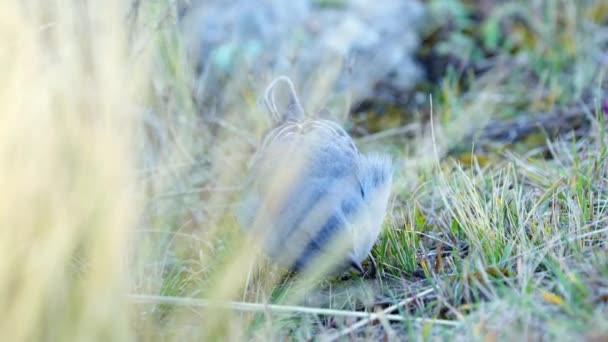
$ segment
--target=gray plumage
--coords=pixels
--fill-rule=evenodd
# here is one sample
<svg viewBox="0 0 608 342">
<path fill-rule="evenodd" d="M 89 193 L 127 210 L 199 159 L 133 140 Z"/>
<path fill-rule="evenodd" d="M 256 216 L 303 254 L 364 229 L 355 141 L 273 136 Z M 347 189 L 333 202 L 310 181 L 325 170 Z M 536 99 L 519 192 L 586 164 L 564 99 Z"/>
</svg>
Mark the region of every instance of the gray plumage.
<svg viewBox="0 0 608 342">
<path fill-rule="evenodd" d="M 365 156 L 359 153 L 350 136 L 335 121 L 306 118 L 291 85 L 292 98 L 285 113 L 281 116 L 274 102 L 273 87 L 280 81 L 292 82 L 285 78 L 281 78 L 271 84 L 266 94 L 266 102 L 273 117 L 280 124 L 268 133 L 251 162 L 248 186 L 238 212 L 237 217 L 243 229 L 257 235 L 263 242 L 264 249 L 270 258 L 285 266 L 296 270 L 305 268 L 317 257 L 328 254 L 332 248 L 337 248 L 336 239 L 340 244 L 339 260 L 332 259 L 339 265 L 351 264 L 360 268 L 360 262 L 367 256 L 379 234 L 385 213 L 392 180 L 392 167 L 389 158 L 377 155 Z"/>
</svg>

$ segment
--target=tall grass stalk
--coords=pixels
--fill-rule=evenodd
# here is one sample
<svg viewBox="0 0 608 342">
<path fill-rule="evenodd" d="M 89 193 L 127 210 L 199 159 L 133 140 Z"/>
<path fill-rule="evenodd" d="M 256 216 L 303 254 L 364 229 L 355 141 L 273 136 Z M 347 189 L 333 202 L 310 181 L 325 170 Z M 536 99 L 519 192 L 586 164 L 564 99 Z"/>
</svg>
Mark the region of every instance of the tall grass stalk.
<svg viewBox="0 0 608 342">
<path fill-rule="evenodd" d="M 3 1 L 0 5 L 0 122 L 0 186 L 2 193 L 0 203 L 0 304 L 3 314 L 0 324 L 0 339 L 7 341 L 40 340 L 126 340 L 131 337 L 126 304 L 121 295 L 126 290 L 125 265 L 128 237 L 141 211 L 135 194 L 133 128 L 137 120 L 137 107 L 142 95 L 144 58 L 133 64 L 127 46 L 127 35 L 121 1 L 105 1 L 101 3 L 62 1 Z"/>
</svg>

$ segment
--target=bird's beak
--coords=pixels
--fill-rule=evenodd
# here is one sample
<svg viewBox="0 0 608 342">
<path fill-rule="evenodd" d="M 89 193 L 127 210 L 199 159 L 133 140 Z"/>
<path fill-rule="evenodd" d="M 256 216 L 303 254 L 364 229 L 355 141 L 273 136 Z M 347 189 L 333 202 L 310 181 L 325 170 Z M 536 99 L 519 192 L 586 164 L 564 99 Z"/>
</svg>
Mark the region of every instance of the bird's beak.
<svg viewBox="0 0 608 342">
<path fill-rule="evenodd" d="M 358 271 L 359 271 L 361 275 L 363 275 L 365 274 L 365 270 L 364 269 L 360 263 L 361 262 L 356 261 L 351 259 L 350 264 L 350 265 Z"/>
</svg>

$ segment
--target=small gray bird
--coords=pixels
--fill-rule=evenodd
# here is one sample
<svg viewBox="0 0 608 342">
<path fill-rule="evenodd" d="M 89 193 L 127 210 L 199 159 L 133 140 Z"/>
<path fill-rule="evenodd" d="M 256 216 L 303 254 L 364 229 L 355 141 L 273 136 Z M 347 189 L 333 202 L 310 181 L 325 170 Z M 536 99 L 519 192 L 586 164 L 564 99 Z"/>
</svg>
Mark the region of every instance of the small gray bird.
<svg viewBox="0 0 608 342">
<path fill-rule="evenodd" d="M 279 77 L 268 86 L 264 100 L 277 126 L 265 136 L 259 149 L 250 162 L 248 185 L 237 213 L 238 220 L 243 229 L 254 234 L 262 240 L 265 253 L 276 262 L 293 270 L 301 270 L 324 257 L 335 263 L 335 268 L 342 268 L 349 265 L 363 272 L 361 263 L 369 253 L 379 234 L 386 211 L 392 182 L 392 164 L 387 156 L 360 154 L 351 138 L 340 125 L 330 120 L 306 118 L 291 82 L 287 77 Z M 289 85 L 290 97 L 287 109 L 282 113 L 277 109 L 274 92 L 279 81 Z"/>
</svg>

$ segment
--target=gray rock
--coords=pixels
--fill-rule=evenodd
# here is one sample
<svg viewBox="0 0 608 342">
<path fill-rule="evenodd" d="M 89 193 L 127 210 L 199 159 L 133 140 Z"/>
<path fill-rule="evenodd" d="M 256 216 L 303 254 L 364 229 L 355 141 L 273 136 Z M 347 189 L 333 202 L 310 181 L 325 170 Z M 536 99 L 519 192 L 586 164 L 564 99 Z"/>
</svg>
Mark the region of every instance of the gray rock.
<svg viewBox="0 0 608 342">
<path fill-rule="evenodd" d="M 192 2 L 182 13 L 180 24 L 185 35 L 190 54 L 208 84 L 205 88 L 219 90 L 226 81 L 237 75 L 251 75 L 262 84 L 266 84 L 270 78 L 280 74 L 288 75 L 295 80 L 302 92 L 303 103 L 319 95 L 318 77 L 322 76 L 331 93 L 349 95 L 353 105 L 367 99 L 389 103 L 398 102 L 421 77 L 421 71 L 412 56 L 419 43 L 417 29 L 424 16 L 424 8 L 418 0 L 344 0 L 340 1 L 302 0 L 202 0 Z M 205 94 L 215 98 L 217 94 Z"/>
</svg>

